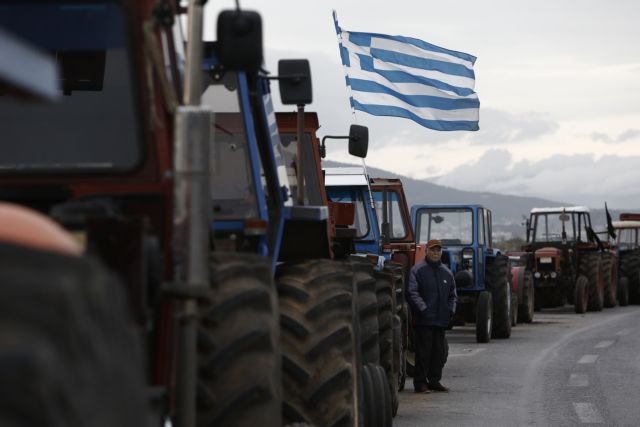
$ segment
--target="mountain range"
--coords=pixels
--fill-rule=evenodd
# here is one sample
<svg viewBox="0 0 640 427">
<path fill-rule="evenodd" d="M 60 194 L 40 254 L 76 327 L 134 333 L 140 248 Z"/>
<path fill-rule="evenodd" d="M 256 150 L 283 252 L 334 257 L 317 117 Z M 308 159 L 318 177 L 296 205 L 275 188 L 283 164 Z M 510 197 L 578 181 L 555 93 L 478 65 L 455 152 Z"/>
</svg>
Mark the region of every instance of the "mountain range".
<svg viewBox="0 0 640 427">
<path fill-rule="evenodd" d="M 531 209 L 537 207 L 576 206 L 576 203 L 561 201 L 554 201 L 542 198 L 499 194 L 491 192 L 489 188 L 482 192 L 467 191 L 435 184 L 425 180 L 419 180 L 381 169 L 367 166 L 367 170 L 370 177 L 391 178 L 399 178 L 402 182 L 409 206 L 416 204 L 479 204 L 488 208 L 492 211 L 494 238 L 500 240 L 515 237 L 525 238 L 525 221 Z M 592 225 L 596 232 L 606 229 L 606 217 L 603 200 L 602 207 L 590 207 Z M 323 161 L 323 167 L 353 167 L 354 165 L 330 161 Z M 610 210 L 611 217 L 615 220 L 622 211 Z"/>
</svg>

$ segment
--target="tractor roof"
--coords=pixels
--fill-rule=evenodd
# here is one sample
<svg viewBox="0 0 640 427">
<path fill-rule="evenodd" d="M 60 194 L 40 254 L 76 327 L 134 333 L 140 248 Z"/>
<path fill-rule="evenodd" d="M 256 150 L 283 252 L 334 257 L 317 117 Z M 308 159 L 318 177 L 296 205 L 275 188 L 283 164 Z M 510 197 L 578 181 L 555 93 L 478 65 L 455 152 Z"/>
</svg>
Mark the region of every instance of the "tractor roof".
<svg viewBox="0 0 640 427">
<path fill-rule="evenodd" d="M 368 182 L 363 167 L 341 167 L 339 168 L 325 168 L 325 186 L 367 186 Z"/>
<path fill-rule="evenodd" d="M 531 210 L 531 214 L 544 213 L 560 213 L 564 212 L 569 213 L 589 213 L 590 211 L 588 207 L 582 206 L 573 206 L 571 207 L 555 207 L 533 208 Z"/>
<path fill-rule="evenodd" d="M 626 220 L 624 221 L 612 221 L 612 224 L 614 228 L 619 229 L 629 229 L 640 228 L 640 221 L 630 220 Z"/>
</svg>

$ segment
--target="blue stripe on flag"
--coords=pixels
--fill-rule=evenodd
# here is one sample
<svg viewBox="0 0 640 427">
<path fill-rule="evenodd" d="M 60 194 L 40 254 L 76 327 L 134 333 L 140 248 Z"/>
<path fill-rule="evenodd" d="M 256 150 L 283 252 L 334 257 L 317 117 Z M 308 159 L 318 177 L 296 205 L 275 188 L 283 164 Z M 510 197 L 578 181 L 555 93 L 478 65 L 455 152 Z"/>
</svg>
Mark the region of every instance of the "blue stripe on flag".
<svg viewBox="0 0 640 427">
<path fill-rule="evenodd" d="M 436 130 L 445 131 L 477 131 L 479 128 L 477 121 L 454 121 L 430 120 L 422 118 L 407 110 L 400 107 L 393 106 L 362 104 L 355 100 L 352 100 L 352 104 L 356 110 L 360 110 L 376 116 L 390 116 L 407 118 L 425 127 Z"/>
<path fill-rule="evenodd" d="M 382 49 L 372 48 L 371 53 L 372 57 L 376 58 L 384 62 L 393 63 L 426 70 L 439 71 L 446 74 L 466 77 L 475 79 L 475 75 L 473 71 L 463 65 L 439 60 L 428 59 Z"/>
<path fill-rule="evenodd" d="M 479 99 L 458 98 L 456 99 L 437 97 L 428 95 L 406 95 L 396 91 L 388 87 L 372 81 L 359 79 L 351 78 L 350 83 L 352 90 L 374 93 L 385 93 L 393 96 L 398 99 L 416 107 L 425 108 L 423 107 L 445 110 L 467 109 L 472 108 L 479 108 Z"/>
<path fill-rule="evenodd" d="M 339 45 L 341 59 L 344 66 L 348 67 L 350 66 L 350 62 L 348 50 L 341 44 Z"/>
<path fill-rule="evenodd" d="M 411 74 L 407 72 L 398 70 L 380 70 L 375 68 L 373 64 L 373 58 L 365 55 L 357 54 L 359 58 L 361 69 L 379 74 L 389 81 L 395 83 L 413 83 L 426 85 L 445 91 L 449 91 L 461 96 L 467 96 L 475 93 L 472 89 L 468 88 L 454 86 L 446 83 L 439 80 Z"/>
</svg>

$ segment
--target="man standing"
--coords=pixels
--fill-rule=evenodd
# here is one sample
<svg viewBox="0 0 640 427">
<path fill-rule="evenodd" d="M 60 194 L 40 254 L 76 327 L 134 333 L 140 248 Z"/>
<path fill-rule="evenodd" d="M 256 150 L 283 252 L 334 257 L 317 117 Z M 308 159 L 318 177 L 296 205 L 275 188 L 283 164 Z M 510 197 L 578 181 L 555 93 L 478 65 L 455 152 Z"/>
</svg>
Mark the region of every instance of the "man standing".
<svg viewBox="0 0 640 427">
<path fill-rule="evenodd" d="M 442 248 L 440 240 L 428 240 L 426 247 L 426 259 L 418 263 L 411 269 L 407 290 L 407 300 L 412 310 L 415 335 L 415 364 L 414 387 L 416 393 L 429 393 L 429 390 L 448 392 L 448 388 L 444 387 L 440 382 L 445 359 L 446 344 L 445 337 L 445 331 L 455 311 L 457 298 L 454 277 L 450 270 L 441 262 Z"/>
</svg>

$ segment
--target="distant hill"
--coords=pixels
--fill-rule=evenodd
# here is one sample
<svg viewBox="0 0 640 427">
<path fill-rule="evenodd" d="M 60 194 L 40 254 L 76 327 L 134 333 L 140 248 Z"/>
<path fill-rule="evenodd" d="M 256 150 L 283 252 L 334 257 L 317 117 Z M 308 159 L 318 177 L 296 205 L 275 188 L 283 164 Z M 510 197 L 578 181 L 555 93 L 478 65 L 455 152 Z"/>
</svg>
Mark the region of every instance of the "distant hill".
<svg viewBox="0 0 640 427">
<path fill-rule="evenodd" d="M 397 178 L 402 180 L 409 205 L 425 203 L 430 204 L 480 204 L 492 210 L 494 231 L 497 239 L 507 239 L 515 236 L 524 238 L 525 234 L 524 222 L 533 207 L 575 206 L 574 203 L 554 201 L 533 197 L 505 195 L 489 192 L 478 192 L 466 191 L 435 184 L 425 180 L 418 180 L 380 169 L 367 166 L 368 174 L 373 177 Z M 603 230 L 606 224 L 606 218 L 603 205 L 600 209 L 591 209 L 592 223 L 596 231 Z M 354 166 L 348 164 L 330 161 L 323 161 L 323 167 L 337 167 Z M 611 210 L 612 219 L 617 219 L 620 211 Z"/>
</svg>

